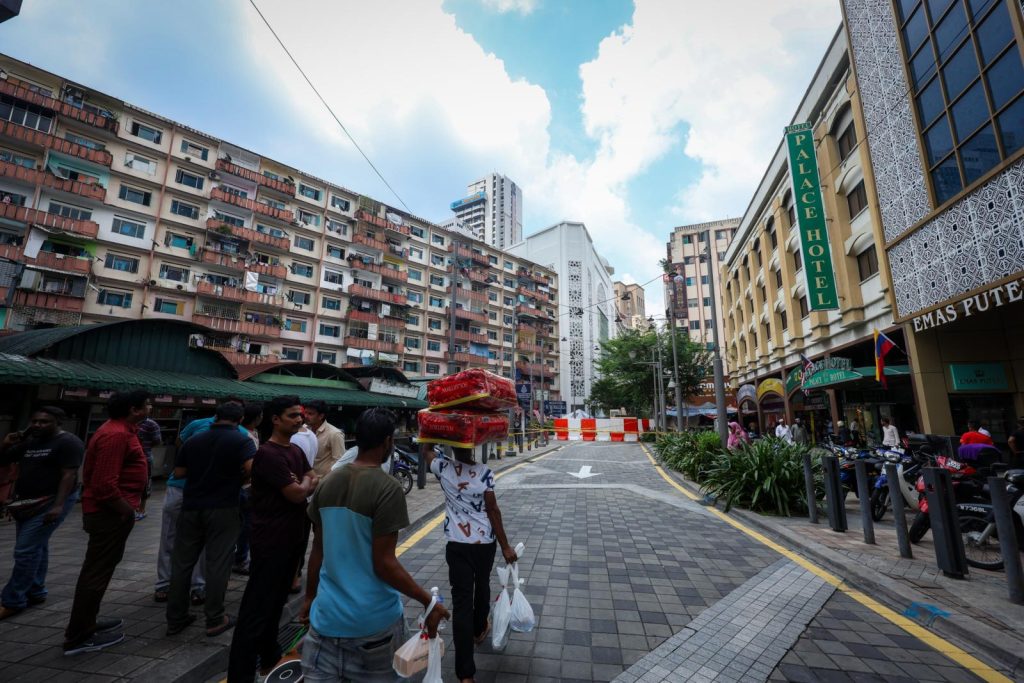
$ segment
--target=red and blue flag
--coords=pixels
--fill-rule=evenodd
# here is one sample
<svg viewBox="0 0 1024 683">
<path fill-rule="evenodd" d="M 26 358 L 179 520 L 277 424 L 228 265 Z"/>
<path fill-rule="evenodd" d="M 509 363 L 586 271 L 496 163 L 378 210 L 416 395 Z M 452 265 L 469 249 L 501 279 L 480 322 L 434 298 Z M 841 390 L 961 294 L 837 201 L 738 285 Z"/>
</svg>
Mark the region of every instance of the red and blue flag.
<svg viewBox="0 0 1024 683">
<path fill-rule="evenodd" d="M 885 377 L 885 357 L 893 348 L 897 348 L 895 343 L 883 333 L 879 332 L 876 328 L 874 332 L 875 347 L 874 348 L 876 376 L 876 381 L 880 382 L 883 388 L 887 388 L 887 383 Z"/>
</svg>

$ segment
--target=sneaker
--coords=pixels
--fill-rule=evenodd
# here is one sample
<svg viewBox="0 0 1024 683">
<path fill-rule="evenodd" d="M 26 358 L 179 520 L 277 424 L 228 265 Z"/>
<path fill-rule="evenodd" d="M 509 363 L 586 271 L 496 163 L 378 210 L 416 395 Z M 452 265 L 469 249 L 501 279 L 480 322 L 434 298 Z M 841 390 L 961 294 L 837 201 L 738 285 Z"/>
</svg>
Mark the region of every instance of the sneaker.
<svg viewBox="0 0 1024 683">
<path fill-rule="evenodd" d="M 137 522 L 141 521 L 146 518 L 147 515 L 146 512 L 136 512 L 135 515 L 135 521 Z"/>
<path fill-rule="evenodd" d="M 96 633 L 106 633 L 123 630 L 124 620 L 120 618 L 112 618 L 110 619 L 101 619 L 96 622 Z"/>
<path fill-rule="evenodd" d="M 100 633 L 98 632 L 74 645 L 64 645 L 64 656 L 71 656 L 84 653 L 98 651 L 115 645 L 123 641 L 125 637 L 123 632 L 114 632 Z"/>
</svg>

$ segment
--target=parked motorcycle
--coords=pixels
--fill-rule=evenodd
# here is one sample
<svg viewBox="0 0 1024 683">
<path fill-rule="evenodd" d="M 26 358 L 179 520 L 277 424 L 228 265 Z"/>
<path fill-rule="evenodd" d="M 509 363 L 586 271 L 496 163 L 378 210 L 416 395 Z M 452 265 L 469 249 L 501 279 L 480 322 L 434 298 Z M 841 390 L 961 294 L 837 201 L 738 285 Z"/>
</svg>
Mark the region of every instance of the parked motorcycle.
<svg viewBox="0 0 1024 683">
<path fill-rule="evenodd" d="M 996 529 L 993 506 L 989 503 L 964 503 L 957 506 L 966 560 L 971 567 L 999 571 L 1004 569 L 1004 563 Z M 1024 469 L 1013 469 L 1005 472 L 1003 476 L 1008 483 L 1007 492 L 1012 512 L 1012 517 L 1019 547 L 1024 548 Z"/>
<path fill-rule="evenodd" d="M 881 521 L 884 517 L 886 510 L 892 506 L 892 502 L 889 489 L 888 477 L 885 470 L 885 464 L 892 463 L 896 464 L 897 476 L 905 507 L 911 510 L 919 510 L 919 497 L 915 485 L 922 467 L 928 458 L 917 452 L 900 449 L 892 450 L 884 449 L 879 452 L 882 459 L 881 470 L 875 480 L 870 500 L 870 506 L 872 518 L 875 522 Z"/>
<path fill-rule="evenodd" d="M 408 452 L 396 447 L 391 460 L 391 470 L 390 474 L 396 478 L 402 486 L 404 494 L 408 495 L 412 489 L 414 480 L 413 468 L 418 465 L 418 459 L 414 460 Z"/>
<path fill-rule="evenodd" d="M 978 475 L 979 470 L 974 466 L 947 456 L 937 456 L 935 460 L 935 466 L 947 470 L 951 473 L 951 479 L 955 501 L 958 505 L 968 503 L 979 503 L 986 502 L 983 493 L 984 485 Z M 931 526 L 926 493 L 926 487 L 923 474 L 918 477 L 915 487 L 919 495 L 918 512 L 910 526 L 908 534 L 910 542 L 915 543 L 920 542 Z"/>
</svg>

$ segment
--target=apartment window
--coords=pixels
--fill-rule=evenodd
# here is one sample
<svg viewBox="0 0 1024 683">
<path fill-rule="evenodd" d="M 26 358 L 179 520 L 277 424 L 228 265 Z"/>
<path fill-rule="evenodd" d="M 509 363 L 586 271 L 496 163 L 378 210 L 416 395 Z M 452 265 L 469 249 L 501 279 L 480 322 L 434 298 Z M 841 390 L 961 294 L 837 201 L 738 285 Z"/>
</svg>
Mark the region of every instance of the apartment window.
<svg viewBox="0 0 1024 683">
<path fill-rule="evenodd" d="M 427 340 L 427 350 L 437 352 L 441 350 L 440 342 L 435 340 Z"/>
<path fill-rule="evenodd" d="M 419 365 L 420 365 L 418 361 L 411 361 L 407 360 L 403 362 L 403 372 L 418 373 L 419 371 Z"/>
<path fill-rule="evenodd" d="M 726 252 L 724 251 L 721 251 L 717 252 L 718 259 L 720 262 L 725 260 L 726 256 Z"/>
<path fill-rule="evenodd" d="M 410 349 L 421 349 L 421 338 L 417 337 L 405 337 L 405 348 Z"/>
<path fill-rule="evenodd" d="M 154 302 L 154 312 L 182 316 L 184 313 L 185 306 L 184 302 L 157 297 Z"/>
<path fill-rule="evenodd" d="M 437 286 L 444 286 L 445 282 L 444 276 L 436 275 L 431 274 L 430 279 L 430 284 Z"/>
<path fill-rule="evenodd" d="M 320 201 L 323 193 L 319 189 L 300 183 L 298 189 L 300 195 L 315 201 Z"/>
<path fill-rule="evenodd" d="M 441 320 L 432 318 L 428 319 L 428 329 L 433 330 L 441 330 L 442 326 Z"/>
<path fill-rule="evenodd" d="M 806 296 L 801 296 L 798 300 L 798 305 L 801 317 L 802 318 L 806 318 L 809 314 L 809 309 L 807 300 Z"/>
<path fill-rule="evenodd" d="M 262 198 L 261 201 L 264 205 L 283 211 L 286 210 L 286 205 L 284 202 L 280 201 L 270 198 Z M 232 194 L 237 194 L 242 191 L 238 191 L 236 192 L 232 192 Z M 244 195 L 239 194 L 240 197 Z"/>
<path fill-rule="evenodd" d="M 503 342 L 506 343 L 513 343 L 514 339 L 514 335 L 510 333 L 504 333 L 503 336 Z"/>
<path fill-rule="evenodd" d="M 248 198 L 248 192 L 242 189 L 223 183 L 218 187 L 227 194 L 235 196 L 243 199 Z M 271 205 L 272 200 L 265 200 L 266 205 Z"/>
<path fill-rule="evenodd" d="M 512 262 L 508 261 L 504 261 L 504 269 L 510 270 L 514 269 L 514 265 Z"/>
<path fill-rule="evenodd" d="M 512 325 L 514 321 L 512 315 L 504 315 L 503 318 L 503 323 L 506 325 Z"/>
<path fill-rule="evenodd" d="M 245 227 L 245 220 L 241 217 L 218 211 L 214 211 L 214 218 L 225 224 L 237 227 Z"/>
<path fill-rule="evenodd" d="M 205 179 L 202 176 L 188 172 L 182 169 L 177 169 L 175 177 L 175 181 L 179 184 L 199 190 L 203 189 Z"/>
<path fill-rule="evenodd" d="M 858 268 L 861 282 L 869 278 L 878 273 L 879 268 L 878 264 L 877 251 L 873 244 L 857 256 Z"/>
<path fill-rule="evenodd" d="M 689 326 L 691 330 L 699 330 L 700 328 L 700 321 L 698 320 L 692 320 L 689 322 Z"/>
<path fill-rule="evenodd" d="M 410 233 L 411 235 L 421 239 L 425 237 L 425 231 L 422 227 L 416 226 L 410 226 Z"/>
<path fill-rule="evenodd" d="M 431 236 L 431 243 L 443 246 L 445 244 L 445 240 L 443 235 L 434 232 Z"/>
<path fill-rule="evenodd" d="M 270 227 L 262 224 L 257 224 L 255 227 L 256 231 L 262 234 L 270 235 L 274 237 L 285 238 L 286 236 L 283 230 L 274 227 Z"/>
<path fill-rule="evenodd" d="M 295 236 L 293 241 L 295 248 L 304 250 L 309 251 L 313 251 L 315 244 L 314 240 L 309 238 L 299 236 Z"/>
<path fill-rule="evenodd" d="M 695 284 L 695 277 L 686 277 L 685 280 L 685 285 L 688 286 L 694 286 Z"/>
<path fill-rule="evenodd" d="M 321 351 L 323 350 L 317 352 L 317 363 L 323 363 L 332 365 L 336 364 L 337 355 L 335 352 Z"/>
<path fill-rule="evenodd" d="M 842 132 L 837 139 L 837 143 L 840 157 L 842 161 L 846 160 L 855 148 L 857 144 L 857 138 L 854 123 L 851 121 Z"/>
<path fill-rule="evenodd" d="M 345 259 L 345 249 L 334 245 L 328 244 L 326 250 L 327 256 L 338 259 Z"/>
<path fill-rule="evenodd" d="M 702 302 L 704 307 L 710 307 L 711 303 L 711 298 L 709 297 L 703 297 Z"/>
<path fill-rule="evenodd" d="M 433 296 L 429 296 L 429 305 L 433 307 L 444 307 L 444 301 L 441 297 Z"/>
<path fill-rule="evenodd" d="M 325 310 L 341 311 L 341 300 L 336 298 L 330 297 L 322 297 L 322 305 Z"/>
<path fill-rule="evenodd" d="M 709 283 L 709 276 L 707 275 L 701 275 L 700 280 L 701 284 L 705 285 Z"/>
<path fill-rule="evenodd" d="M 445 260 L 443 256 L 436 254 L 431 254 L 431 265 L 440 267 L 444 267 Z"/>
<path fill-rule="evenodd" d="M 30 169 L 36 169 L 36 162 L 34 158 L 26 156 L 4 149 L 0 149 L 0 161 L 10 163 Z"/>
<path fill-rule="evenodd" d="M 683 260 L 684 265 L 693 265 L 695 261 L 695 257 L 693 256 L 685 256 Z"/>
<path fill-rule="evenodd" d="M 488 319 L 492 321 L 496 321 L 497 319 L 497 313 L 493 311 L 487 311 Z"/>
<path fill-rule="evenodd" d="M 802 268 L 802 253 L 798 250 L 793 253 L 794 271 L 799 272 Z"/>
<path fill-rule="evenodd" d="M 304 319 L 285 318 L 283 329 L 286 331 L 300 333 L 305 333 L 307 329 L 307 321 Z"/>
<path fill-rule="evenodd" d="M 497 302 L 498 298 L 498 296 L 496 292 L 492 291 L 488 291 L 487 295 L 490 302 Z"/>
<path fill-rule="evenodd" d="M 303 361 L 304 350 L 302 348 L 288 347 L 282 347 L 282 359 L 289 361 Z"/>
<path fill-rule="evenodd" d="M 349 200 L 343 198 L 336 195 L 332 195 L 330 202 L 331 206 L 343 212 L 349 211 L 351 206 Z"/>
<path fill-rule="evenodd" d="M 423 272 L 419 270 L 410 268 L 407 271 L 408 275 L 408 279 L 412 281 L 422 281 Z"/>
<path fill-rule="evenodd" d="M 328 231 L 337 233 L 342 235 L 346 235 L 348 231 L 348 225 L 343 222 L 330 219 L 326 219 L 326 227 Z"/>
<path fill-rule="evenodd" d="M 190 269 L 168 264 L 162 264 L 159 271 L 159 278 L 169 280 L 181 283 L 187 283 L 189 279 L 190 273 Z"/>
<path fill-rule="evenodd" d="M 188 249 L 193 246 L 194 242 L 193 238 L 187 235 L 170 232 L 166 232 L 165 235 L 164 243 L 166 247 Z"/>
<path fill-rule="evenodd" d="M 310 264 L 298 262 L 293 262 L 291 269 L 293 274 L 304 277 L 312 277 L 314 273 L 314 267 Z"/>
<path fill-rule="evenodd" d="M 704 327 L 707 331 L 712 329 L 712 321 L 709 319 L 705 319 L 704 322 Z"/>
<path fill-rule="evenodd" d="M 131 153 L 126 153 L 124 165 L 129 168 L 151 176 L 156 174 L 157 168 L 157 162 L 153 160 Z"/>
<path fill-rule="evenodd" d="M 769 220 L 766 226 L 766 232 L 767 232 L 771 250 L 776 250 L 778 242 L 777 234 L 775 228 L 773 219 L 769 219 Z"/>
<path fill-rule="evenodd" d="M 96 151 L 101 151 L 105 149 L 105 145 L 97 141 L 69 132 L 65 132 L 65 140 Z"/>
<path fill-rule="evenodd" d="M 320 216 L 312 213 L 300 210 L 298 212 L 298 217 L 299 221 L 306 224 L 319 227 L 320 223 Z"/>
<path fill-rule="evenodd" d="M 791 192 L 787 192 L 784 198 L 784 204 L 789 228 L 795 228 L 797 225 L 794 201 Z"/>
<path fill-rule="evenodd" d="M 103 289 L 99 293 L 97 299 L 97 303 L 102 305 L 115 306 L 125 308 L 130 308 L 132 304 L 133 293 L 124 291 Z"/>
<path fill-rule="evenodd" d="M 867 199 L 863 180 L 847 195 L 847 201 L 851 219 L 857 215 L 867 207 Z"/>
<path fill-rule="evenodd" d="M 515 303 L 513 297 L 508 296 L 504 296 L 506 297 L 503 297 L 503 302 L 505 306 L 511 306 Z"/>
<path fill-rule="evenodd" d="M 423 303 L 423 295 L 421 292 L 411 291 L 407 291 L 407 298 L 409 302 L 414 303 Z"/>
<path fill-rule="evenodd" d="M 18 101 L 8 96 L 0 95 L 0 120 L 6 120 L 16 124 L 28 127 L 45 133 L 49 133 L 53 120 L 53 111 Z"/>
<path fill-rule="evenodd" d="M 324 282 L 337 285 L 342 285 L 344 278 L 342 272 L 324 268 Z"/>
<path fill-rule="evenodd" d="M 698 305 L 698 299 L 696 298 L 689 298 L 687 301 L 687 307 L 690 308 L 696 308 Z"/>
<path fill-rule="evenodd" d="M 683 235 L 682 238 L 682 244 L 686 245 L 691 244 L 692 244 L 692 236 L 690 235 Z"/>
<path fill-rule="evenodd" d="M 422 260 L 424 256 L 424 253 L 422 249 L 414 247 L 410 247 L 409 250 L 410 258 L 417 260 Z"/>
<path fill-rule="evenodd" d="M 505 278 L 504 281 L 504 286 L 510 288 L 514 288 L 515 286 L 515 282 L 510 278 Z"/>
<path fill-rule="evenodd" d="M 781 328 L 784 331 L 788 330 L 788 316 L 786 311 L 782 310 L 779 315 Z"/>
<path fill-rule="evenodd" d="M 145 191 L 122 184 L 119 190 L 119 198 L 125 201 L 146 206 L 150 205 L 152 195 L 149 191 Z"/>
<path fill-rule="evenodd" d="M 307 305 L 310 303 L 311 299 L 310 293 L 296 290 L 289 290 L 287 298 L 292 304 Z"/>
<path fill-rule="evenodd" d="M 140 260 L 136 258 L 108 251 L 105 257 L 104 264 L 106 268 L 123 272 L 134 273 L 138 273 Z"/>
<path fill-rule="evenodd" d="M 440 369 L 439 364 L 433 363 L 427 363 L 426 366 L 426 373 L 429 375 L 436 375 L 440 374 Z"/>
<path fill-rule="evenodd" d="M 195 157 L 204 160 L 208 160 L 209 149 L 188 140 L 183 139 L 181 142 L 180 149 L 181 153 L 189 157 Z"/>
<path fill-rule="evenodd" d="M 144 239 L 146 231 L 146 225 L 142 223 L 121 218 L 115 217 L 112 223 L 112 232 L 118 234 L 138 239 Z"/>
<path fill-rule="evenodd" d="M 56 202 L 50 201 L 48 208 L 48 213 L 75 220 L 91 220 L 92 214 L 91 210 Z"/>
<path fill-rule="evenodd" d="M 776 288 L 781 288 L 783 285 L 783 280 L 781 270 L 775 270 L 774 273 Z"/>
<path fill-rule="evenodd" d="M 943 204 L 1004 160 L 1014 155 L 1024 144 L 1024 73 L 1007 2 L 912 2 L 905 0 L 899 3 L 903 48 L 925 150 L 925 160 L 937 204 Z"/>
<path fill-rule="evenodd" d="M 341 329 L 340 325 L 336 325 L 321 323 L 319 325 L 319 335 L 336 338 L 340 338 L 341 334 Z"/>
<path fill-rule="evenodd" d="M 199 208 L 196 206 L 182 202 L 178 200 L 172 200 L 170 210 L 172 214 L 183 216 L 192 219 L 198 219 L 199 215 Z"/>
<path fill-rule="evenodd" d="M 160 144 L 162 139 L 162 131 L 145 125 L 138 122 L 132 122 L 130 129 L 131 134 L 135 136 L 148 141 L 154 144 Z"/>
<path fill-rule="evenodd" d="M 407 324 L 411 326 L 420 326 L 420 317 L 418 314 L 408 313 L 406 319 Z"/>
</svg>

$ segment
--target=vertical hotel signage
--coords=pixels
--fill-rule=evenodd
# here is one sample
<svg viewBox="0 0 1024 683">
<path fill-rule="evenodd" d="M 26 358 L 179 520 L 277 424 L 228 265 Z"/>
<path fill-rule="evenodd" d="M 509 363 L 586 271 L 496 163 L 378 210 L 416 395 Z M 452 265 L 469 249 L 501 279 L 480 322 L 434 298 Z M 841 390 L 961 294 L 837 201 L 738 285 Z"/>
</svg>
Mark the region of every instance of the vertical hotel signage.
<svg viewBox="0 0 1024 683">
<path fill-rule="evenodd" d="M 798 228 L 800 233 L 808 296 L 809 308 L 814 311 L 833 310 L 838 308 L 838 300 L 828 237 L 822 201 L 812 126 L 807 123 L 785 128 Z"/>
</svg>

